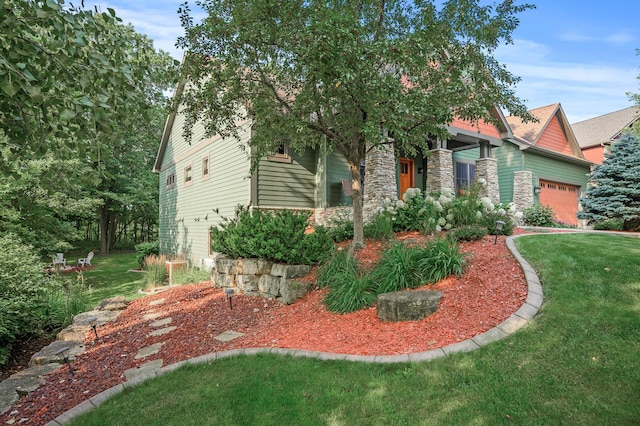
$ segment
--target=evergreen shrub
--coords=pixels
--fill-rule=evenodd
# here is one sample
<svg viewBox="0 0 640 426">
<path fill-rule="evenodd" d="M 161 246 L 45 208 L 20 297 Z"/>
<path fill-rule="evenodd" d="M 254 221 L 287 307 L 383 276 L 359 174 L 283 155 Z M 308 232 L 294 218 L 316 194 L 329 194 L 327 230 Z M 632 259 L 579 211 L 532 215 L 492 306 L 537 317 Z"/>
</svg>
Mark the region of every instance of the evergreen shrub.
<svg viewBox="0 0 640 426">
<path fill-rule="evenodd" d="M 219 227 L 211 229 L 212 245 L 212 250 L 231 257 L 256 258 L 291 264 L 316 264 L 322 261 L 333 246 L 332 241 L 328 233 L 319 229 L 311 233 L 306 233 L 308 225 L 308 214 L 285 210 L 270 212 L 258 210 L 249 211 L 247 208 L 239 206 L 233 218 L 224 218 Z"/>
</svg>

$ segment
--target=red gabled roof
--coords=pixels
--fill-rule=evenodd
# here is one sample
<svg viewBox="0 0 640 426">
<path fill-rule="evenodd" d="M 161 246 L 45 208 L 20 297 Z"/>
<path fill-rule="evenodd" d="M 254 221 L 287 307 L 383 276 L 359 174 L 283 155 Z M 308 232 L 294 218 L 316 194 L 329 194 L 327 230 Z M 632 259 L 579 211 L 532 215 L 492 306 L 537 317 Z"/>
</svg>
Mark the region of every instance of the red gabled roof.
<svg viewBox="0 0 640 426">
<path fill-rule="evenodd" d="M 562 108 L 560 102 L 546 106 L 530 110 L 529 113 L 538 119 L 538 122 L 531 122 L 525 123 L 518 117 L 513 116 L 505 117 L 510 126 L 515 137 L 521 145 L 521 149 L 531 146 L 582 159 L 585 159 L 578 144 L 572 129 Z"/>
</svg>

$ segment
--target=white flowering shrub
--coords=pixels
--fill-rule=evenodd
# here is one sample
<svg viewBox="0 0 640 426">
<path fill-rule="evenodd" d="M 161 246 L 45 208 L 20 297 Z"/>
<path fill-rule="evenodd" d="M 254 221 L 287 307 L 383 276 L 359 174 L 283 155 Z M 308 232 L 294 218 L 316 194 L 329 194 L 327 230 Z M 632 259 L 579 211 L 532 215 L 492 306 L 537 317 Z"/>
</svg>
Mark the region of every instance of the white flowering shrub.
<svg viewBox="0 0 640 426">
<path fill-rule="evenodd" d="M 472 185 L 463 193 L 457 196 L 450 190 L 445 189 L 441 194 L 423 194 L 419 188 L 410 188 L 403 194 L 402 199 L 397 201 L 385 200 L 384 206 L 379 209 L 380 214 L 387 214 L 391 219 L 394 231 L 407 231 L 416 230 L 426 233 L 431 233 L 465 226 L 478 225 L 486 227 L 491 234 L 496 232 L 495 222 L 499 220 L 506 222 L 502 233 L 509 235 L 522 217 L 522 213 L 517 211 L 514 203 L 502 204 L 495 205 L 488 197 L 479 196 L 485 184 L 482 179 Z"/>
</svg>

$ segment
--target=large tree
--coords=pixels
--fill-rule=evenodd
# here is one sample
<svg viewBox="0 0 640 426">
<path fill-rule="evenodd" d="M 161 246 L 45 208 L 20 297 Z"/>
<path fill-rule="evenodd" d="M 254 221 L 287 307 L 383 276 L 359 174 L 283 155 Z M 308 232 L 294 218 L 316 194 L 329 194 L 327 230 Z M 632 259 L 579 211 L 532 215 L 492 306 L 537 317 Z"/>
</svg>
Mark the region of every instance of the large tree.
<svg viewBox="0 0 640 426">
<path fill-rule="evenodd" d="M 606 156 L 602 164 L 595 166 L 591 176 L 591 183 L 586 192 L 585 197 L 580 199 L 583 210 L 578 213 L 578 217 L 593 222 L 601 222 L 608 219 L 618 218 L 624 220 L 624 230 L 640 230 L 640 138 L 627 132 L 617 141 L 612 144 L 610 151 Z"/>
<path fill-rule="evenodd" d="M 64 4 L 63 0 L 5 0 L 0 3 L 0 151 L 0 180 L 5 183 L 4 193 L 12 195 L 0 205 L 0 216 L 11 219 L 24 230 L 46 223 L 53 227 L 56 222 L 62 224 L 50 235 L 63 235 L 61 231 L 73 217 L 86 217 L 88 208 L 97 213 L 102 225 L 102 251 L 105 255 L 109 250 L 108 238 L 120 212 L 133 211 L 140 205 L 145 207 L 156 198 L 157 177 L 149 179 L 149 158 L 153 158 L 161 132 L 167 90 L 175 85 L 178 64 L 166 53 L 156 51 L 151 40 L 123 24 L 112 9 L 102 12 Z M 36 178 L 39 170 L 53 170 L 65 180 L 37 179 L 37 191 L 20 191 L 22 187 Z M 21 206 L 34 206 L 30 197 L 37 193 L 39 209 L 31 209 L 29 217 L 20 217 Z M 69 212 L 62 205 L 48 201 L 60 199 L 63 193 L 65 205 L 84 206 L 86 210 Z M 44 160 L 48 165 L 30 163 Z M 15 227 L 5 223 L 0 229 Z M 37 238 L 33 245 L 42 247 Z M 41 176 L 54 175 L 48 172 Z"/>
<path fill-rule="evenodd" d="M 498 106 L 524 118 L 529 118 L 524 104 L 514 94 L 518 79 L 492 57 L 499 44 L 511 42 L 511 34 L 518 24 L 517 14 L 533 6 L 506 0 L 499 4 L 483 6 L 476 0 L 448 0 L 438 9 L 439 2 L 422 0 L 344 0 L 340 1 L 209 0 L 196 2 L 209 14 L 201 23 L 194 23 L 187 4 L 180 9 L 185 36 L 177 43 L 188 51 L 183 67 L 187 85 L 183 101 L 186 108 L 186 137 L 196 120 L 204 120 L 208 133 L 237 137 L 236 122 L 248 117 L 253 123 L 251 145 L 254 162 L 274 151 L 286 138 L 297 151 L 324 143 L 343 154 L 351 167 L 355 246 L 363 243 L 361 176 L 359 166 L 367 151 L 392 142 L 396 151 L 411 155 L 427 149 L 427 137 L 447 138 L 446 126 L 457 117 L 472 121 L 491 118 L 489 111 Z"/>
</svg>

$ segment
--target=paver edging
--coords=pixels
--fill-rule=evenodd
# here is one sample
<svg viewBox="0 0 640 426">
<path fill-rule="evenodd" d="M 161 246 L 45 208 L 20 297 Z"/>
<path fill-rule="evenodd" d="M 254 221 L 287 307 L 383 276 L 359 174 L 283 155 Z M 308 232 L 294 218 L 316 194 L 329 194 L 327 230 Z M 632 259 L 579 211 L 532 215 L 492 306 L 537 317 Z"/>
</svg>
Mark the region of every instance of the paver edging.
<svg viewBox="0 0 640 426">
<path fill-rule="evenodd" d="M 489 330 L 469 339 L 440 348 L 411 354 L 369 356 L 340 354 L 282 348 L 245 348 L 212 353 L 182 361 L 178 363 L 163 367 L 158 370 L 112 387 L 98 394 L 94 398 L 104 394 L 105 398 L 100 398 L 98 404 L 127 388 L 141 383 L 149 379 L 158 377 L 167 372 L 178 368 L 186 364 L 198 364 L 241 355 L 252 355 L 260 353 L 272 353 L 280 355 L 315 358 L 321 360 L 346 360 L 356 362 L 390 363 L 411 362 L 424 362 L 444 357 L 454 353 L 474 351 L 487 344 L 508 337 L 526 325 L 538 312 L 542 304 L 543 292 L 537 275 L 529 263 L 520 255 L 513 241 L 522 235 L 507 236 L 506 244 L 510 252 L 519 263 L 524 272 L 528 290 L 527 299 L 519 309 L 506 320 Z M 97 407 L 90 399 L 69 410 L 47 424 L 47 426 L 62 426 L 76 416 Z M 529 303 L 530 296 L 535 303 L 539 301 L 539 305 Z M 522 310 L 522 316 L 518 315 Z"/>
</svg>

